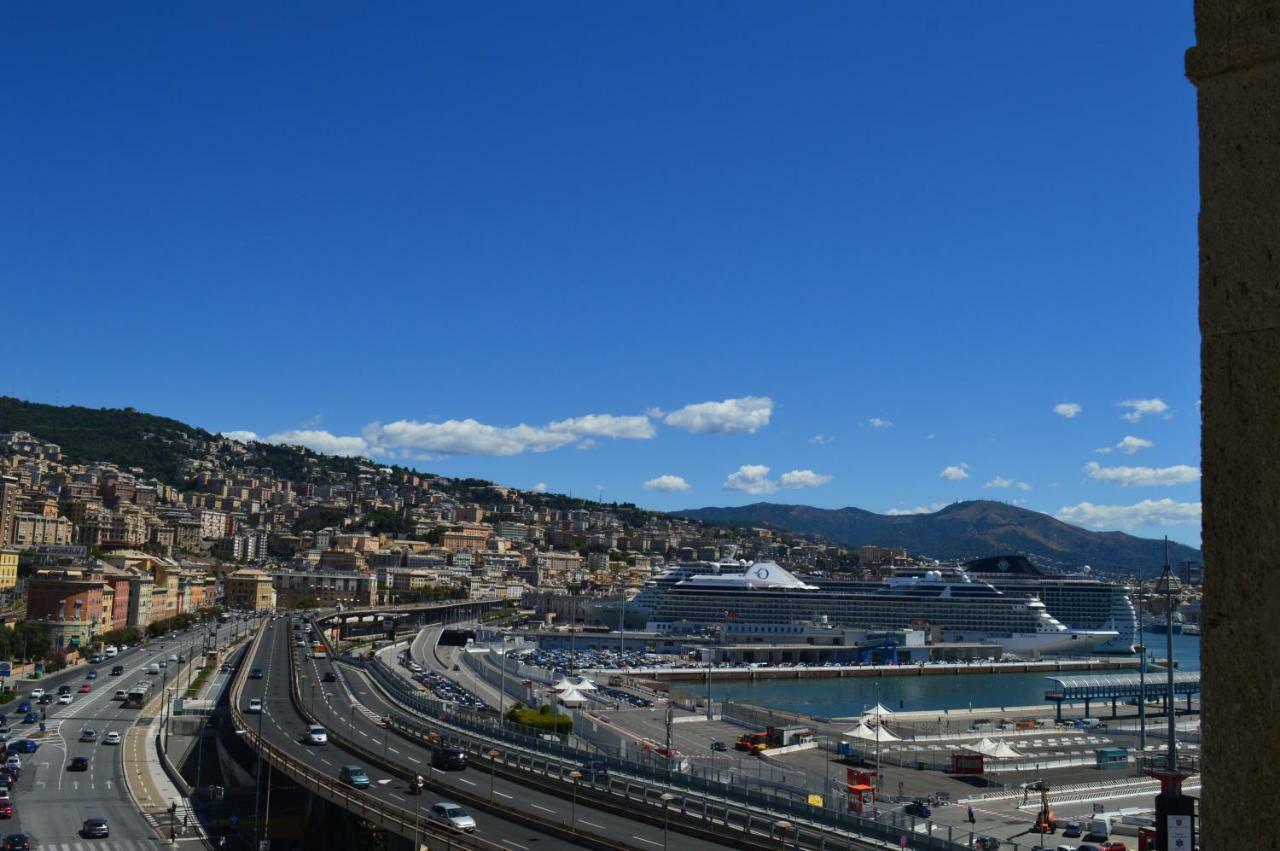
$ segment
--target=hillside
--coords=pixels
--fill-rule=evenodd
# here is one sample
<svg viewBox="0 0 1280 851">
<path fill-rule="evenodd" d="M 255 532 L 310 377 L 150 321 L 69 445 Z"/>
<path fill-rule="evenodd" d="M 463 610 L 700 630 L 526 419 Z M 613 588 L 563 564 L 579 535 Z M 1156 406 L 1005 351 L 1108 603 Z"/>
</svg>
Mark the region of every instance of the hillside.
<svg viewBox="0 0 1280 851">
<path fill-rule="evenodd" d="M 42 440 L 58 444 L 67 458 L 75 462 L 108 461 L 124 467 L 139 467 L 163 481 L 172 482 L 177 476 L 180 460 L 190 454 L 186 443 L 192 439 L 210 439 L 214 436 L 202 429 L 168 418 L 139 412 L 131 408 L 117 409 L 51 405 L 24 401 L 10 397 L 0 397 L 0 432 L 25 431 Z"/>
<path fill-rule="evenodd" d="M 764 525 L 800 534 L 817 535 L 844 546 L 876 545 L 904 547 L 911 553 L 942 559 L 958 559 L 1006 553 L 1026 554 L 1060 567 L 1077 568 L 1087 564 L 1098 570 L 1117 573 L 1150 575 L 1159 572 L 1163 563 L 1163 541 L 1139 538 L 1122 532 L 1096 532 L 1072 526 L 1047 515 L 999 502 L 970 501 L 955 503 L 933 513 L 895 516 L 877 514 L 857 508 L 821 509 L 807 506 L 760 503 L 739 507 L 711 507 L 672 512 L 679 516 L 727 526 Z M 1202 560 L 1200 551 L 1184 545 L 1170 543 L 1170 558 L 1175 567 L 1183 559 Z"/>
</svg>

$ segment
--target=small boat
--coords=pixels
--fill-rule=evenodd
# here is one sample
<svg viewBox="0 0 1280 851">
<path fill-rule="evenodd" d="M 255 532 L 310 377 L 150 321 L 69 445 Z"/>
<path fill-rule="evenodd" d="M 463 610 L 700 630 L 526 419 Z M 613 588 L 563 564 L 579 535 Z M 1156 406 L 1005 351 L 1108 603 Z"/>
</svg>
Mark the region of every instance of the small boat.
<svg viewBox="0 0 1280 851">
<path fill-rule="evenodd" d="M 1196 624 L 1184 624 L 1182 630 L 1182 634 L 1190 636 L 1201 636 L 1201 631 L 1200 626 Z"/>
</svg>

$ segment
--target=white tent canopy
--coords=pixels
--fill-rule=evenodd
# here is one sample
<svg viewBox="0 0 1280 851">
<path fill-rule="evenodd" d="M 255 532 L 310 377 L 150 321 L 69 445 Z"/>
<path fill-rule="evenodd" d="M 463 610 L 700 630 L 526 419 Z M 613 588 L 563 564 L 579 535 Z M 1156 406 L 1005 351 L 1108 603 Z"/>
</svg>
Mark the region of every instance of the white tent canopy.
<svg viewBox="0 0 1280 851">
<path fill-rule="evenodd" d="M 963 747 L 967 749 L 995 758 L 1011 758 L 1019 757 L 1023 755 L 1004 742 L 995 742 L 985 737 L 978 742 Z"/>
<path fill-rule="evenodd" d="M 557 691 L 575 689 L 581 691 L 597 690 L 597 686 L 586 677 L 580 677 L 574 678 L 564 677 L 552 687 Z"/>
<path fill-rule="evenodd" d="M 588 702 L 588 698 L 583 692 L 573 688 L 569 688 L 560 693 L 558 698 L 563 705 L 576 706 L 582 705 Z"/>
<path fill-rule="evenodd" d="M 873 729 L 861 721 L 854 727 L 842 734 L 849 737 L 869 741 L 878 741 L 882 743 L 897 741 L 901 739 L 882 726 L 877 729 Z"/>
<path fill-rule="evenodd" d="M 874 707 L 862 713 L 862 718 L 877 718 L 891 716 L 894 714 L 893 712 L 881 704 L 877 703 Z"/>
</svg>

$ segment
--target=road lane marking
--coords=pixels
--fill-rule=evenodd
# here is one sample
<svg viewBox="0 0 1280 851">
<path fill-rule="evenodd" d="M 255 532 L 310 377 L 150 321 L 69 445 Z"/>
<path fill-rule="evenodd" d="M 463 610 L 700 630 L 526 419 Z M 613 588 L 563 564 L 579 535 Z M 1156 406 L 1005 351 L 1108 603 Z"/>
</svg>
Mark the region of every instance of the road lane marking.
<svg viewBox="0 0 1280 851">
<path fill-rule="evenodd" d="M 475 786 L 477 785 L 475 782 L 465 778 L 459 777 L 458 780 L 469 785 Z"/>
<path fill-rule="evenodd" d="M 657 847 L 662 847 L 662 843 L 658 842 L 642 837 L 633 834 L 633 839 L 635 839 Z"/>
<path fill-rule="evenodd" d="M 521 849 L 524 851 L 529 851 L 528 846 L 523 845 L 515 842 L 511 840 L 503 839 L 498 841 L 505 845 L 510 846 Z"/>
<path fill-rule="evenodd" d="M 603 826 L 595 823 L 584 819 L 578 819 L 578 822 L 584 824 L 603 830 L 607 829 Z"/>
<path fill-rule="evenodd" d="M 545 807 L 535 803 L 529 805 L 534 808 L 542 810 L 549 813 L 555 814 L 557 812 L 555 810 Z"/>
</svg>

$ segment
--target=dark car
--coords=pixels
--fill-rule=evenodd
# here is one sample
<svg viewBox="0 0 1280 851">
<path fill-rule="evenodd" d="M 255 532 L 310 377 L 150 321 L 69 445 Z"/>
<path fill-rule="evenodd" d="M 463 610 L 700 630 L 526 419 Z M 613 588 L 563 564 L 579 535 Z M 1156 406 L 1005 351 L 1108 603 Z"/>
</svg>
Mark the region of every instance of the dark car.
<svg viewBox="0 0 1280 851">
<path fill-rule="evenodd" d="M 12 754 L 33 753 L 38 749 L 39 743 L 30 739 L 22 739 L 9 742 L 6 749 L 7 753 Z"/>
<path fill-rule="evenodd" d="M 97 670 L 90 670 L 86 673 L 85 678 L 89 680 L 95 680 L 98 676 Z"/>
<path fill-rule="evenodd" d="M 88 771 L 90 764 L 89 758 L 84 756 L 77 756 L 72 758 L 67 768 L 68 771 Z"/>
<path fill-rule="evenodd" d="M 14 813 L 12 798 L 7 797 L 0 800 L 0 818 L 12 818 Z"/>
<path fill-rule="evenodd" d="M 4 847 L 5 851 L 30 851 L 31 847 L 30 837 L 23 833 L 15 833 L 7 836 L 4 841 Z"/>
<path fill-rule="evenodd" d="M 339 774 L 339 780 L 357 789 L 367 789 L 370 785 L 370 780 L 364 769 L 358 765 L 354 764 L 348 764 L 341 767 Z"/>
<path fill-rule="evenodd" d="M 72 694 L 72 690 L 70 685 L 61 685 L 58 689 L 58 695 L 68 694 Z"/>
<path fill-rule="evenodd" d="M 322 682 L 336 682 L 337 680 L 336 674 L 332 671 L 326 671 L 322 676 Z"/>
<path fill-rule="evenodd" d="M 12 771 L 4 767 L 0 766 L 0 787 L 11 788 L 17 783 L 17 775 Z"/>
<path fill-rule="evenodd" d="M 904 813 L 920 818 L 929 818 L 931 815 L 931 810 L 926 802 L 917 800 L 909 803 L 904 807 Z"/>
<path fill-rule="evenodd" d="M 24 723 L 29 724 L 33 724 L 38 722 L 39 718 L 38 714 L 33 711 L 28 711 L 24 717 Z"/>
<path fill-rule="evenodd" d="M 109 828 L 108 821 L 104 818 L 97 817 L 88 819 L 84 821 L 81 831 L 81 835 L 86 838 L 105 838 L 109 836 Z"/>
<path fill-rule="evenodd" d="M 728 747 L 723 741 L 716 740 L 711 743 L 711 750 L 718 752 L 723 752 L 727 751 Z"/>
<path fill-rule="evenodd" d="M 249 679 L 260 679 L 263 677 L 263 673 L 262 669 L 254 667 L 251 671 L 249 675 Z"/>
<path fill-rule="evenodd" d="M 53 695 L 47 693 L 42 695 L 37 701 L 37 704 L 42 706 L 51 704 L 53 701 Z"/>
<path fill-rule="evenodd" d="M 116 676 L 123 675 L 125 669 L 123 665 L 116 664 L 118 665 L 113 665 L 110 671 L 110 676 Z"/>
<path fill-rule="evenodd" d="M 464 770 L 467 766 L 467 753 L 458 747 L 443 747 L 434 751 L 432 758 L 433 767 L 443 770 Z"/>
</svg>

